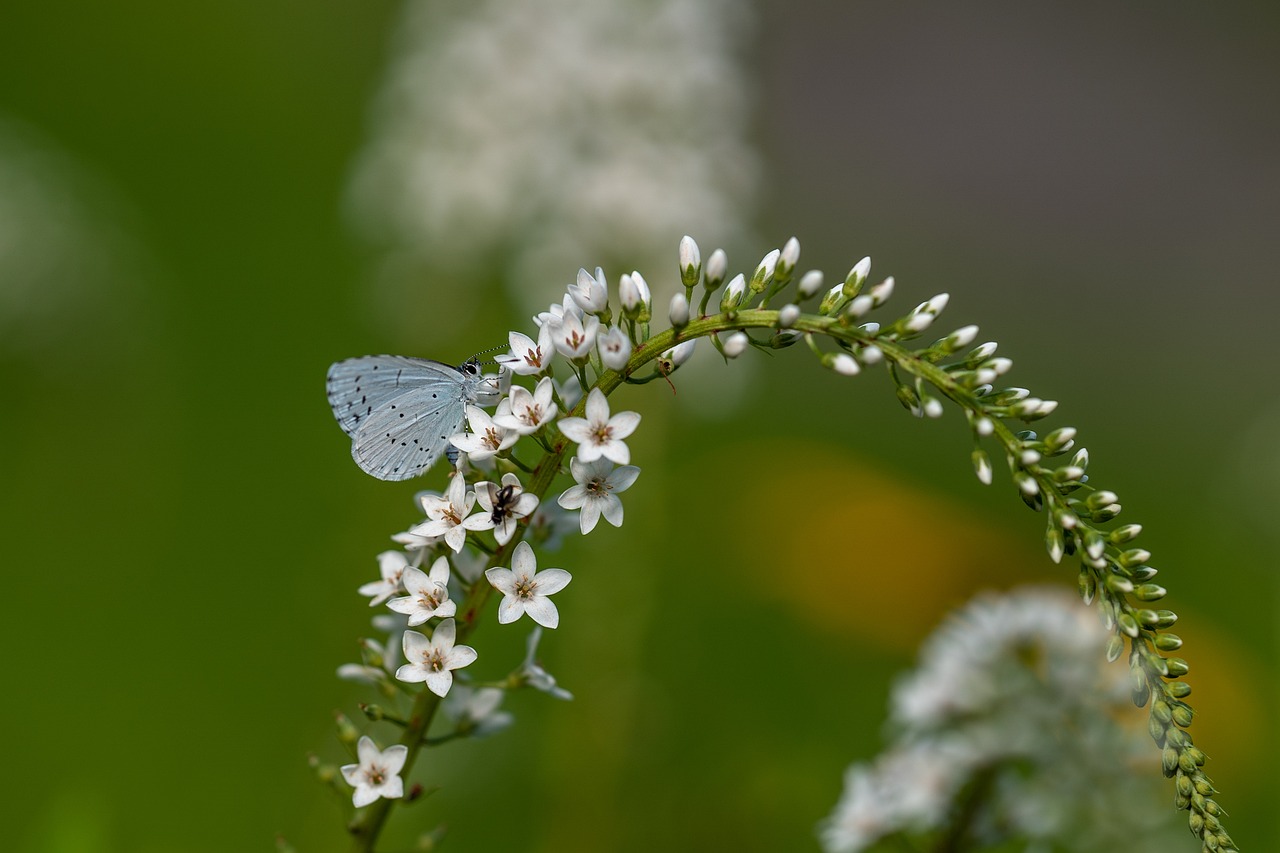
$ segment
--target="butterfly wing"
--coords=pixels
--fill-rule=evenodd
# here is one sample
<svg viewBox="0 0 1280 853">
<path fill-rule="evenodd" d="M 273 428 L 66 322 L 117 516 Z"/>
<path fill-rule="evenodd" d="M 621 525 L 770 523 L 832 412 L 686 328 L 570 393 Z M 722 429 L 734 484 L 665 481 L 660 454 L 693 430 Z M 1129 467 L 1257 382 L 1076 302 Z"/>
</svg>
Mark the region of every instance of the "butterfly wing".
<svg viewBox="0 0 1280 853">
<path fill-rule="evenodd" d="M 465 410 L 465 402 L 458 392 L 460 386 L 456 377 L 452 387 L 438 382 L 425 385 L 396 397 L 364 418 L 353 436 L 352 456 L 361 469 L 378 479 L 396 481 L 412 478 L 426 472 L 449 447 L 449 437 L 461 431 Z"/>
<path fill-rule="evenodd" d="M 328 398 L 334 415 L 343 431 L 353 438 L 364 420 L 397 397 L 423 385 L 440 384 L 447 387 L 459 381 L 460 375 L 456 368 L 439 362 L 402 356 L 379 355 L 348 359 L 334 364 L 328 370 L 326 387 Z"/>
</svg>

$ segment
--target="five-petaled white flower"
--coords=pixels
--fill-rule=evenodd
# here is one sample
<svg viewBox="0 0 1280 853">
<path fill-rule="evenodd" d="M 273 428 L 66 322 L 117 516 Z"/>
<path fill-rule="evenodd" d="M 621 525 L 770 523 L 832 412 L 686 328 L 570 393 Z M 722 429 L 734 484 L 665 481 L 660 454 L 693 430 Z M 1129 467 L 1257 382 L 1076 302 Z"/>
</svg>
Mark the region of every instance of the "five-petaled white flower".
<svg viewBox="0 0 1280 853">
<path fill-rule="evenodd" d="M 512 446 L 518 440 L 519 435 L 496 424 L 488 414 L 478 407 L 469 405 L 465 408 L 470 431 L 454 435 L 449 439 L 452 445 L 467 454 L 473 462 L 483 461 Z"/>
<path fill-rule="evenodd" d="M 498 620 L 501 625 L 517 621 L 526 612 L 533 621 L 545 627 L 554 628 L 558 626 L 558 610 L 548 597 L 564 588 L 571 580 L 571 574 L 563 569 L 552 568 L 536 572 L 536 556 L 528 543 L 523 541 L 517 544 L 512 557 L 512 568 L 495 567 L 487 570 L 485 574 L 492 586 L 505 595 L 499 606 Z"/>
<path fill-rule="evenodd" d="M 410 528 L 409 533 L 426 537 L 442 537 L 448 546 L 456 553 L 461 551 L 465 541 L 466 531 L 461 525 L 475 501 L 475 494 L 466 488 L 465 477 L 458 471 L 453 476 L 444 498 L 426 493 L 420 497 L 420 503 L 429 520 Z"/>
<path fill-rule="evenodd" d="M 356 745 L 359 763 L 342 766 L 340 770 L 347 783 L 355 788 L 353 795 L 353 806 L 363 807 L 381 798 L 395 799 L 403 796 L 403 783 L 399 775 L 407 757 L 407 747 L 399 743 L 381 751 L 368 736 L 362 736 Z"/>
<path fill-rule="evenodd" d="M 518 477 L 512 473 L 503 474 L 500 485 L 486 481 L 476 484 L 476 495 L 482 511 L 467 518 L 463 523 L 467 530 L 493 530 L 496 541 L 500 544 L 506 544 L 514 535 L 518 519 L 527 516 L 537 508 L 539 501 L 537 496 L 523 492 Z"/>
<path fill-rule="evenodd" d="M 571 461 L 571 472 L 577 483 L 561 494 L 557 504 L 566 509 L 581 509 L 580 520 L 581 532 L 585 535 L 595 528 L 601 515 L 613 526 L 620 527 L 623 521 L 623 506 L 616 493 L 624 491 L 634 483 L 640 472 L 638 467 L 628 465 L 615 468 L 608 459 L 598 459 L 591 462 L 584 462 L 574 457 Z"/>
<path fill-rule="evenodd" d="M 500 426 L 513 431 L 518 435 L 528 435 L 538 431 L 543 425 L 555 417 L 558 410 L 556 405 L 552 400 L 554 388 L 550 377 L 542 377 L 533 392 L 519 386 L 512 387 L 509 399 L 509 413 L 495 414 L 494 422 Z"/>
<path fill-rule="evenodd" d="M 555 353 L 552 341 L 550 324 L 543 324 L 540 328 L 537 342 L 521 332 L 513 331 L 509 333 L 510 354 L 497 356 L 496 360 L 512 372 L 521 375 L 534 375 L 544 372 Z"/>
<path fill-rule="evenodd" d="M 438 626 L 430 639 L 417 631 L 406 631 L 403 640 L 403 649 L 407 663 L 397 668 L 396 679 L 409 683 L 425 682 L 428 689 L 442 698 L 448 693 L 453 682 L 452 670 L 467 666 L 476 660 L 478 654 L 472 647 L 465 645 L 455 645 L 456 626 L 453 618 L 443 620 Z"/>
<path fill-rule="evenodd" d="M 567 311 L 558 319 L 550 322 L 555 349 L 570 360 L 586 360 L 595 344 L 600 324 L 599 319 L 592 314 L 581 318 L 575 313 Z"/>
<path fill-rule="evenodd" d="M 382 579 L 364 584 L 357 589 L 360 595 L 371 596 L 370 606 L 375 606 L 382 603 L 401 590 L 403 572 L 409 567 L 407 559 L 403 552 L 393 551 L 389 551 L 378 554 L 381 578 Z"/>
<path fill-rule="evenodd" d="M 387 604 L 390 609 L 408 616 L 407 625 L 412 626 L 419 625 L 434 617 L 453 617 L 456 612 L 456 603 L 450 600 L 447 585 L 451 573 L 447 557 L 441 556 L 434 563 L 429 574 L 416 567 L 409 567 L 404 571 L 403 583 L 408 595 L 391 599 Z"/>
<path fill-rule="evenodd" d="M 641 418 L 637 412 L 621 412 L 611 417 L 607 398 L 597 387 L 589 393 L 585 409 L 585 418 L 570 417 L 561 419 L 557 424 L 563 434 L 578 445 L 577 457 L 586 463 L 604 457 L 622 465 L 628 464 L 630 460 L 629 449 L 623 440 L 634 432 Z"/>
</svg>

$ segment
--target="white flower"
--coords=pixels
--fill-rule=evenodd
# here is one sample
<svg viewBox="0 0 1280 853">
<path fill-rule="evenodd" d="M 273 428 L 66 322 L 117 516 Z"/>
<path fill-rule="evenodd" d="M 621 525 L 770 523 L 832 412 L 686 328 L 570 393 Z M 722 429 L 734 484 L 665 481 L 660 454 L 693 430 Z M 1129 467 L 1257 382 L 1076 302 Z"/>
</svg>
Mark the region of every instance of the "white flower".
<svg viewBox="0 0 1280 853">
<path fill-rule="evenodd" d="M 528 543 L 523 541 L 517 544 L 512 557 L 512 568 L 493 567 L 484 573 L 493 587 L 503 593 L 504 597 L 499 606 L 499 624 L 507 624 L 517 620 L 526 613 L 537 623 L 545 627 L 554 628 L 558 625 L 558 610 L 548 597 L 564 588 L 571 580 L 571 574 L 563 569 L 552 568 L 537 572 L 535 555 Z"/>
<path fill-rule="evenodd" d="M 584 314 L 567 293 L 562 296 L 562 301 L 558 303 L 552 303 L 547 310 L 540 312 L 532 318 L 536 324 L 541 328 L 561 321 L 565 316 L 572 315 L 581 320 Z"/>
<path fill-rule="evenodd" d="M 595 344 L 600 323 L 598 318 L 594 316 L 579 317 L 573 313 L 566 312 L 562 317 L 549 323 L 551 330 L 553 343 L 557 351 L 570 360 L 586 359 Z"/>
<path fill-rule="evenodd" d="M 450 574 L 447 557 L 441 556 L 434 563 L 429 574 L 416 567 L 408 567 L 404 573 L 404 585 L 409 595 L 392 599 L 387 604 L 391 610 L 408 615 L 408 626 L 419 625 L 434 617 L 453 617 L 456 612 L 456 603 L 449 599 L 447 586 Z"/>
<path fill-rule="evenodd" d="M 625 369 L 633 350 L 632 344 L 629 338 L 622 328 L 614 326 L 601 333 L 597 337 L 597 346 L 600 354 L 601 360 L 605 367 L 619 372 Z"/>
<path fill-rule="evenodd" d="M 377 606 L 401 590 L 402 575 L 408 566 L 408 562 L 403 552 L 393 551 L 388 551 L 378 554 L 381 579 L 360 586 L 358 590 L 359 594 L 371 597 L 370 606 Z"/>
<path fill-rule="evenodd" d="M 460 552 L 465 541 L 466 530 L 461 525 L 475 502 L 475 494 L 467 489 L 465 479 L 460 472 L 455 472 L 452 476 L 448 489 L 444 497 L 427 494 L 420 495 L 420 503 L 429 520 L 410 528 L 409 534 L 443 539 L 455 553 Z"/>
<path fill-rule="evenodd" d="M 604 457 L 625 466 L 630 460 L 629 449 L 623 440 L 633 433 L 640 421 L 640 414 L 633 412 L 621 412 L 611 417 L 607 397 L 597 388 L 593 388 L 588 397 L 585 409 L 585 418 L 570 417 L 561 419 L 558 425 L 563 434 L 578 445 L 577 457 L 586 463 Z"/>
<path fill-rule="evenodd" d="M 476 484 L 476 495 L 482 511 L 463 520 L 467 530 L 494 530 L 495 539 L 500 545 L 508 542 L 514 534 L 517 520 L 531 514 L 540 502 L 537 496 L 523 492 L 518 477 L 512 473 L 503 474 L 501 485 L 486 481 Z"/>
<path fill-rule="evenodd" d="M 458 730 L 474 737 L 483 737 L 506 728 L 514 722 L 514 716 L 508 712 L 497 710 L 504 697 L 504 690 L 493 687 L 475 689 L 459 684 L 444 701 L 442 709 L 448 716 L 455 720 Z"/>
<path fill-rule="evenodd" d="M 584 462 L 574 457 L 571 461 L 572 474 L 577 483 L 562 493 L 558 500 L 559 505 L 566 509 L 581 509 L 580 521 L 581 531 L 584 535 L 594 529 L 601 515 L 613 526 L 620 527 L 623 521 L 623 506 L 616 493 L 624 491 L 634 483 L 640 472 L 638 467 L 628 465 L 616 468 L 606 459 L 600 459 L 590 462 Z"/>
<path fill-rule="evenodd" d="M 518 435 L 528 435 L 538 431 L 546 423 L 556 416 L 558 409 L 552 399 L 554 391 L 552 380 L 543 376 L 532 393 L 520 386 L 513 387 L 509 399 L 510 414 L 494 415 L 494 422 L 500 426 L 514 431 Z"/>
<path fill-rule="evenodd" d="M 430 639 L 415 631 L 406 631 L 403 640 L 403 649 L 407 663 L 396 669 L 396 679 L 409 683 L 425 682 L 428 689 L 442 698 L 448 693 L 453 681 L 452 670 L 467 666 L 476 660 L 478 654 L 471 646 L 455 645 L 456 627 L 454 619 L 450 618 L 441 622 Z"/>
<path fill-rule="evenodd" d="M 534 375 L 544 372 L 555 352 L 552 344 L 550 326 L 545 324 L 540 326 L 537 342 L 521 332 L 513 331 L 509 333 L 510 354 L 497 356 L 496 360 L 513 373 L 524 375 Z"/>
<path fill-rule="evenodd" d="M 568 701 L 574 696 L 568 691 L 558 686 L 555 678 L 537 663 L 536 656 L 537 648 L 542 635 L 542 627 L 535 627 L 531 633 L 526 644 L 527 652 L 521 667 L 515 674 L 518 682 L 544 692 L 555 698 Z"/>
<path fill-rule="evenodd" d="M 403 783 L 399 775 L 407 757 L 407 747 L 399 743 L 380 751 L 368 736 L 362 736 L 357 743 L 358 764 L 344 765 L 339 769 L 347 783 L 355 788 L 353 795 L 353 805 L 358 808 L 368 805 L 380 798 L 395 799 L 403 796 Z"/>
<path fill-rule="evenodd" d="M 452 445 L 467 454 L 473 462 L 483 461 L 512 446 L 520 436 L 496 424 L 492 418 L 481 409 L 475 406 L 467 406 L 466 411 L 470 432 L 453 435 L 450 439 Z"/>
<path fill-rule="evenodd" d="M 351 197 L 358 224 L 380 246 L 390 243 L 387 282 L 412 300 L 428 288 L 409 289 L 410 274 L 426 267 L 436 275 L 459 275 L 487 262 L 503 276 L 512 296 L 535 306 L 545 295 L 538 283 L 552 283 L 587 257 L 625 257 L 644 270 L 671 261 L 671 243 L 687 222 L 712 222 L 732 240 L 744 231 L 759 173 L 747 132 L 751 105 L 742 68 L 754 16 L 742 15 L 737 4 L 699 0 L 651 0 L 638 4 L 551 0 L 534 4 L 481 0 L 461 4 L 415 0 L 404 4 L 368 140 L 354 170 Z M 384 295 L 376 303 L 403 306 Z"/>
<path fill-rule="evenodd" d="M 607 283 L 602 269 L 598 267 L 594 277 L 584 269 L 580 269 L 577 278 L 577 283 L 568 285 L 568 293 L 581 310 L 586 314 L 601 315 L 607 310 L 608 300 Z"/>
</svg>

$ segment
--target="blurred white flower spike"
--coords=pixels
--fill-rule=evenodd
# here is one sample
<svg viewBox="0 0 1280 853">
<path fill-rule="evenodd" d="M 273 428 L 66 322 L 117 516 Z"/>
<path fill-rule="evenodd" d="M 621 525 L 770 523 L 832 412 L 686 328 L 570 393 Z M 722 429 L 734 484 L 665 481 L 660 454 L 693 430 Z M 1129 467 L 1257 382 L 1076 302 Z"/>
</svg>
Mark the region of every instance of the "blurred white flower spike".
<svg viewBox="0 0 1280 853">
<path fill-rule="evenodd" d="M 400 481 L 423 474 L 449 449 L 451 437 L 460 432 L 468 405 L 488 404 L 498 396 L 493 378 L 482 375 L 476 356 L 457 367 L 436 361 L 402 356 L 380 355 L 349 359 L 330 366 L 327 377 L 327 395 L 332 411 L 342 429 L 352 438 L 352 457 L 363 471 L 381 480 Z"/>
</svg>

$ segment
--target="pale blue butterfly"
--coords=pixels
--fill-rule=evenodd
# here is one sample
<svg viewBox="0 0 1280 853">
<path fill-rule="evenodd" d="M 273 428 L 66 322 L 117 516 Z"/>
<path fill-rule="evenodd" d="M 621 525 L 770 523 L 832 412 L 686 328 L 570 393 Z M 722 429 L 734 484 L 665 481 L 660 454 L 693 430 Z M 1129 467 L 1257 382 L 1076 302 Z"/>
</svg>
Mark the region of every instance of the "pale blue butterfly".
<svg viewBox="0 0 1280 853">
<path fill-rule="evenodd" d="M 437 361 L 402 356 L 382 355 L 349 359 L 330 366 L 327 377 L 327 397 L 340 426 L 352 439 L 352 456 L 361 469 L 380 480 L 400 481 L 424 474 L 450 447 L 449 438 L 461 431 L 467 405 L 492 398 L 497 393 L 482 374 L 476 356 L 456 367 Z"/>
</svg>

